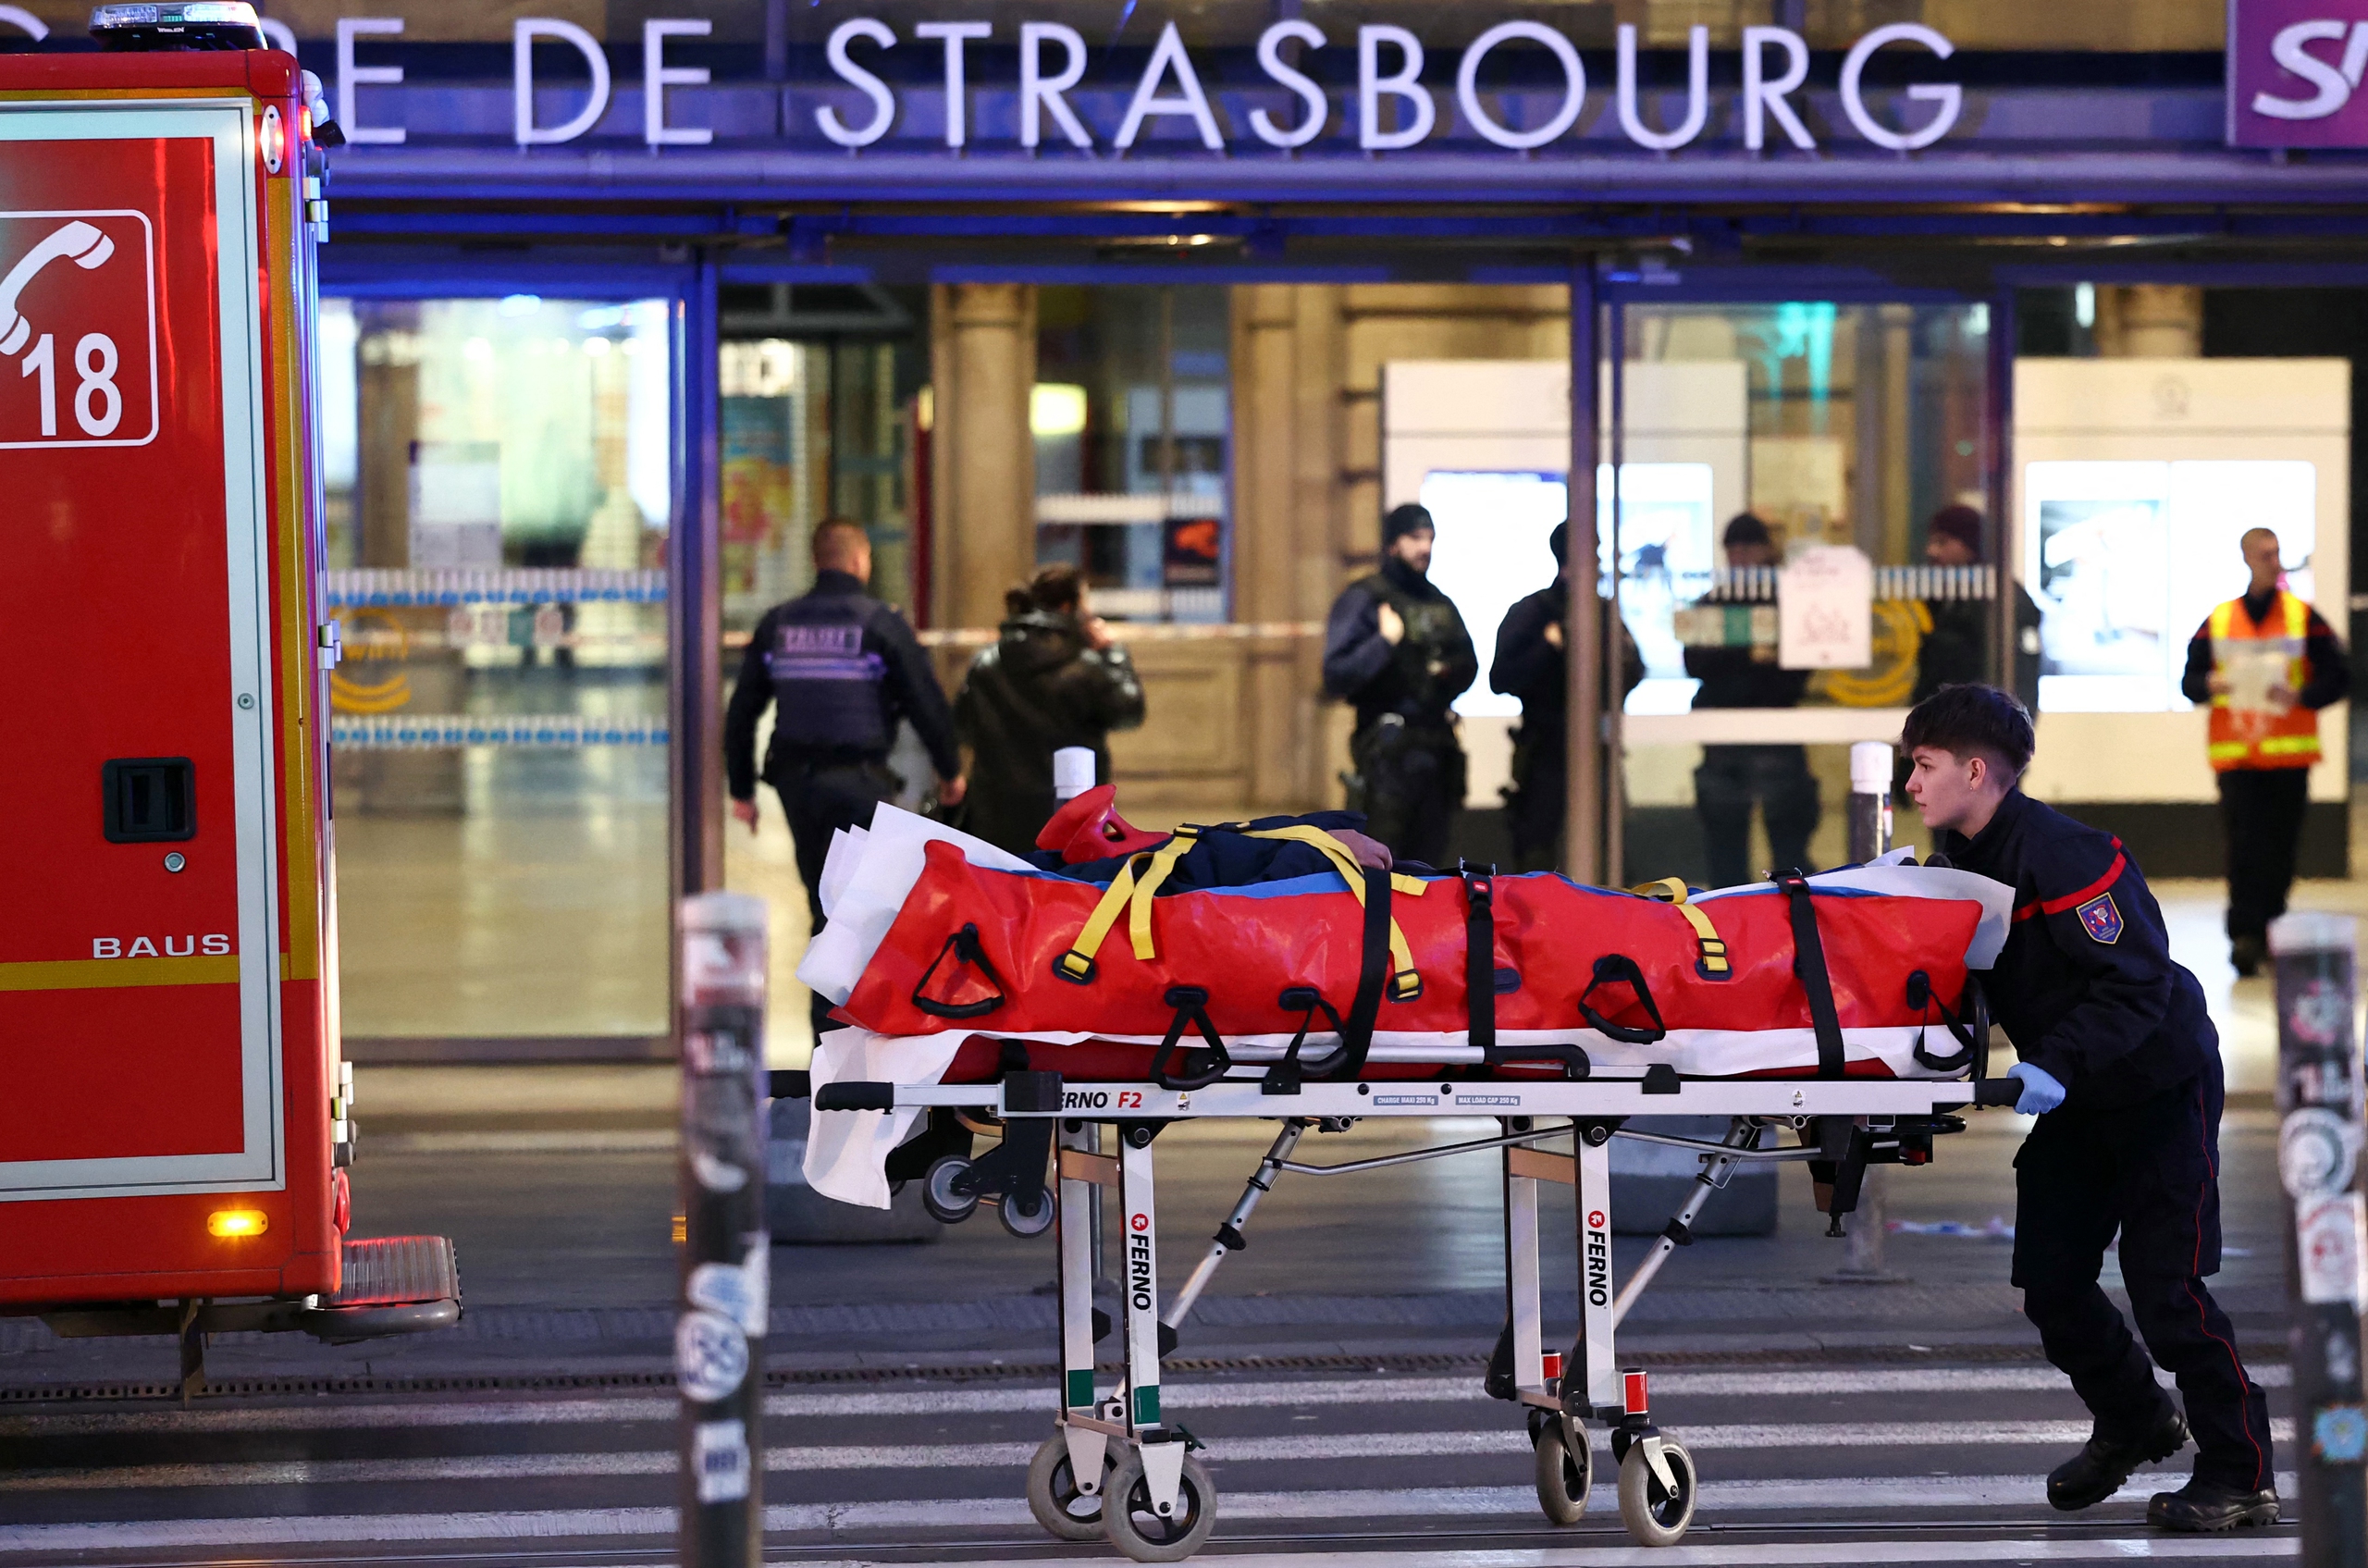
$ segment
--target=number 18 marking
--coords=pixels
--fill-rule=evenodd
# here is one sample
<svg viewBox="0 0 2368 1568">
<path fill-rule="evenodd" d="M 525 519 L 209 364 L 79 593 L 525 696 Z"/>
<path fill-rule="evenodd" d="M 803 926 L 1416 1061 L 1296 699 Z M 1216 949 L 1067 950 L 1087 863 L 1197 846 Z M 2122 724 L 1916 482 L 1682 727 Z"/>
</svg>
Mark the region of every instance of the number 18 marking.
<svg viewBox="0 0 2368 1568">
<path fill-rule="evenodd" d="M 74 358 L 79 382 L 73 401 L 76 423 L 86 435 L 100 438 L 112 434 L 121 420 L 124 401 L 114 380 L 120 357 L 115 340 L 104 334 L 94 333 L 82 336 L 76 344 Z M 55 438 L 57 433 L 56 379 L 54 334 L 43 334 L 20 362 L 20 377 L 39 376 L 40 428 L 43 438 Z"/>
</svg>

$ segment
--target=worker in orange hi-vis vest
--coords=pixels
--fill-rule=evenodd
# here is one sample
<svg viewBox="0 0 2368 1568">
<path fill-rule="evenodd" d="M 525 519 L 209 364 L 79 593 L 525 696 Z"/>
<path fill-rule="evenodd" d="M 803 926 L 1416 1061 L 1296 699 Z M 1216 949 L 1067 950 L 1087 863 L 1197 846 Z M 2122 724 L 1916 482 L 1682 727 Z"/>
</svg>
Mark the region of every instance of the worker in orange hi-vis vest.
<svg viewBox="0 0 2368 1568">
<path fill-rule="evenodd" d="M 2192 703 L 2209 705 L 2209 759 L 2217 777 L 2227 856 L 2229 899 L 2226 920 L 2233 965 L 2240 977 L 2256 975 L 2265 955 L 2266 925 L 2286 910 L 2306 807 L 2309 768 L 2322 757 L 2317 711 L 2347 697 L 2350 685 L 2349 660 L 2343 643 L 2315 610 L 2282 586 L 2279 539 L 2266 527 L 2245 533 L 2240 546 L 2251 577 L 2246 595 L 2216 607 L 2190 641 L 2181 691 Z"/>
</svg>

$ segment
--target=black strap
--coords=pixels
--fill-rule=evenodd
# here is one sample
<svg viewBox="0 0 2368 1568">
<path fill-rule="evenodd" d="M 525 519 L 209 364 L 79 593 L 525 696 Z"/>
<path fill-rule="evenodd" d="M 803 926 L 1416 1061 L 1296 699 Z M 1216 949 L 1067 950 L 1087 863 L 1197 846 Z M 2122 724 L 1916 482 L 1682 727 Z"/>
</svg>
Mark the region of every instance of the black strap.
<svg viewBox="0 0 2368 1568">
<path fill-rule="evenodd" d="M 1324 1076 L 1336 1080 L 1350 1078 L 1362 1071 L 1369 1052 L 1390 962 L 1389 944 L 1391 882 L 1389 870 L 1363 867 L 1365 892 L 1359 980 L 1350 1012 L 1339 1027 L 1346 1050 L 1338 1065 Z"/>
<path fill-rule="evenodd" d="M 1667 1031 L 1642 969 L 1631 957 L 1610 953 L 1597 959 L 1589 984 L 1578 998 L 1578 1009 L 1588 1025 L 1614 1041 L 1634 1044 L 1654 1044 L 1665 1037 Z M 1653 1023 L 1649 1029 L 1615 1024 L 1590 1005 L 1588 999 L 1600 985 L 1622 983 L 1629 986 Z"/>
<path fill-rule="evenodd" d="M 1469 1043 L 1482 1052 L 1484 1060 L 1492 1060 L 1496 1045 L 1496 971 L 1494 964 L 1493 887 L 1494 864 L 1476 870 L 1467 861 L 1459 861 L 1459 873 L 1466 894 L 1466 978 Z"/>
<path fill-rule="evenodd" d="M 1169 987 L 1162 999 L 1175 1010 L 1169 1028 L 1151 1064 L 1152 1077 L 1165 1088 L 1178 1091 L 1197 1090 L 1219 1080 L 1233 1064 L 1227 1050 L 1206 1013 L 1207 989 L 1197 986 L 1181 985 Z M 1180 1071 L 1170 1073 L 1166 1063 L 1180 1043 L 1189 1022 L 1207 1043 L 1207 1049 L 1194 1047 L 1185 1052 Z"/>
<path fill-rule="evenodd" d="M 1794 871 L 1777 879 L 1790 904 L 1790 920 L 1794 941 L 1794 970 L 1803 988 L 1808 1003 L 1818 1050 L 1818 1076 L 1822 1079 L 1844 1078 L 1846 1054 L 1813 904 L 1813 895 L 1805 878 Z"/>
<path fill-rule="evenodd" d="M 1907 1006 L 1925 1014 L 1925 1025 L 1929 1027 L 1930 1013 L 1937 1010 L 1946 1030 L 1961 1047 L 1954 1056 L 1939 1057 L 1927 1051 L 1924 1044 L 1924 1029 L 1920 1027 L 1912 1053 L 1915 1060 L 1930 1070 L 1953 1073 L 1969 1066 L 1975 1052 L 1975 1039 L 1967 1022 L 1934 994 L 1928 973 L 1918 969 L 1907 977 L 1906 994 Z"/>
<path fill-rule="evenodd" d="M 984 952 L 976 924 L 967 923 L 946 939 L 936 957 L 917 982 L 908 999 L 916 1008 L 931 1016 L 956 1020 L 981 1017 L 1003 1006 L 1005 1000 L 1004 982 Z M 950 951 L 956 955 L 958 965 L 972 965 L 996 988 L 993 995 L 974 1003 L 959 1004 L 936 1001 L 922 994 Z"/>
</svg>

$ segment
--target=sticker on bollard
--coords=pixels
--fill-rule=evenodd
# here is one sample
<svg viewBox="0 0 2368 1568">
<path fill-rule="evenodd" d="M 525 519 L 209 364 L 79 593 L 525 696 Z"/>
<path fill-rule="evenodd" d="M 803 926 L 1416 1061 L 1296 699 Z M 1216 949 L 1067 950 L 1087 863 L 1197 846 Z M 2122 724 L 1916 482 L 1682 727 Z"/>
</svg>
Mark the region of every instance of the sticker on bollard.
<svg viewBox="0 0 2368 1568">
<path fill-rule="evenodd" d="M 740 1387 L 750 1365 L 746 1335 L 734 1319 L 706 1309 L 684 1313 L 676 1331 L 676 1359 L 678 1380 L 684 1397 L 698 1403 L 713 1403 L 727 1398 Z"/>
<path fill-rule="evenodd" d="M 694 1305 L 734 1321 L 748 1339 L 762 1339 L 767 1327 L 770 1265 L 770 1237 L 758 1235 L 743 1264 L 708 1263 L 696 1266 L 685 1287 L 686 1297 Z"/>
<path fill-rule="evenodd" d="M 749 1495 L 750 1456 L 745 1424 L 736 1419 L 698 1424 L 695 1428 L 693 1451 L 697 1499 L 702 1503 L 737 1501 Z"/>
</svg>

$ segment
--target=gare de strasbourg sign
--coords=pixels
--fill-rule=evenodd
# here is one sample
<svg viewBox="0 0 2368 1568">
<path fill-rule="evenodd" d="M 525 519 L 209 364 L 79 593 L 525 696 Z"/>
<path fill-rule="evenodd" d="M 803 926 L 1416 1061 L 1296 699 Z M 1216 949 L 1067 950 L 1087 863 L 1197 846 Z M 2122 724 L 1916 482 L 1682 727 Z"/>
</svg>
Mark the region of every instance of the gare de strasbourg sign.
<svg viewBox="0 0 2368 1568">
<path fill-rule="evenodd" d="M 898 90 L 875 70 L 883 52 L 909 43 L 937 51 L 944 79 L 943 144 L 959 150 L 970 142 L 967 97 L 973 77 L 967 44 L 1016 39 L 1018 145 L 1032 151 L 1048 142 L 1090 151 L 1103 144 L 1067 95 L 1085 81 L 1088 45 L 1073 26 L 1025 20 L 1009 31 L 986 19 L 914 24 L 909 41 L 876 18 L 845 19 L 828 36 L 825 52 L 839 100 L 808 106 L 811 125 L 832 144 L 857 151 L 886 138 L 900 115 Z M 1420 80 L 1428 56 L 1419 37 L 1396 24 L 1363 24 L 1350 41 L 1296 18 L 1265 28 L 1254 54 L 1276 108 L 1254 106 L 1243 117 L 1250 139 L 1282 152 L 1314 142 L 1333 118 L 1326 91 L 1295 64 L 1310 50 L 1353 47 L 1356 76 L 1345 129 L 1366 154 L 1417 148 L 1439 128 L 1440 95 Z M 1578 122 L 1590 87 L 1584 60 L 1567 36 L 1536 21 L 1514 19 L 1488 28 L 1460 53 L 1451 101 L 1466 127 L 1495 147 L 1523 153 L 1560 139 Z M 581 26 L 555 18 L 520 18 L 513 22 L 513 138 L 521 148 L 574 142 L 597 127 L 609 110 L 612 75 L 601 43 Z M 1868 105 L 1863 73 L 1877 52 L 1899 43 L 1947 60 L 1955 45 L 1930 27 L 1901 22 L 1867 31 L 1844 56 L 1837 83 L 1841 111 L 1861 137 L 1875 146 L 1905 154 L 1939 142 L 1958 121 L 1964 93 L 1955 83 L 1916 82 L 1898 91 L 1905 103 L 1899 123 L 1889 123 Z M 1811 61 L 1807 41 L 1790 28 L 1757 25 L 1743 29 L 1738 108 L 1744 147 L 1758 152 L 1775 136 L 1802 152 L 1819 145 L 1791 99 L 1807 88 Z M 1100 128 L 1111 149 L 1128 151 L 1155 121 L 1181 121 L 1209 152 L 1226 152 L 1228 143 L 1192 56 L 1169 21 L 1149 54 L 1116 126 Z M 1662 128 L 1648 124 L 1640 101 L 1635 27 L 1618 28 L 1615 98 L 1619 126 L 1634 145 L 1660 153 L 1696 142 L 1709 122 L 1708 30 L 1690 28 L 1684 113 Z M 642 140 L 651 147 L 708 145 L 713 130 L 669 122 L 668 90 L 709 84 L 709 70 L 667 64 L 668 41 L 711 34 L 708 19 L 648 19 L 642 28 Z M 364 120 L 356 89 L 401 83 L 402 67 L 357 63 L 357 43 L 402 33 L 400 19 L 349 17 L 336 22 L 339 123 L 350 143 L 402 144 L 406 128 Z M 1481 94 L 1480 77 L 1494 56 L 1510 61 L 1517 51 L 1544 52 L 1560 81 L 1538 95 L 1556 104 L 1536 124 L 1510 124 Z M 534 49 L 537 42 L 573 46 L 589 73 L 588 93 L 574 117 L 554 125 L 537 122 Z"/>
</svg>

